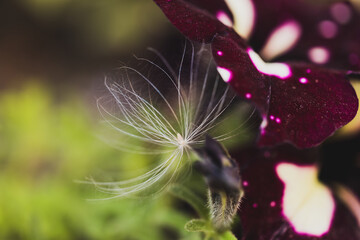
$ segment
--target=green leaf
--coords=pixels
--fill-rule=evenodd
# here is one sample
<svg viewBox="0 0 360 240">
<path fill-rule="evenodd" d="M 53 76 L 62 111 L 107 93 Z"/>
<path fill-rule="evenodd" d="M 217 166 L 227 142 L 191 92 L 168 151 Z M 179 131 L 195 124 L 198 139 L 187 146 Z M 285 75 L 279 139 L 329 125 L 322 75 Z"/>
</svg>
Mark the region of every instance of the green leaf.
<svg viewBox="0 0 360 240">
<path fill-rule="evenodd" d="M 195 195 L 192 191 L 187 188 L 183 186 L 178 184 L 175 184 L 170 187 L 169 191 L 175 196 L 185 201 L 190 204 L 199 215 L 201 218 L 206 219 L 209 217 L 207 207 L 206 209 L 206 205 L 202 200 L 202 199 Z"/>
<path fill-rule="evenodd" d="M 221 234 L 219 239 L 222 240 L 237 240 L 237 239 L 231 231 L 227 231 L 225 232 L 222 234 Z"/>
<path fill-rule="evenodd" d="M 192 220 L 191 220 L 185 224 L 185 230 L 189 231 L 190 232 L 205 232 L 209 231 L 207 222 L 205 220 L 201 219 L 194 219 Z"/>
</svg>

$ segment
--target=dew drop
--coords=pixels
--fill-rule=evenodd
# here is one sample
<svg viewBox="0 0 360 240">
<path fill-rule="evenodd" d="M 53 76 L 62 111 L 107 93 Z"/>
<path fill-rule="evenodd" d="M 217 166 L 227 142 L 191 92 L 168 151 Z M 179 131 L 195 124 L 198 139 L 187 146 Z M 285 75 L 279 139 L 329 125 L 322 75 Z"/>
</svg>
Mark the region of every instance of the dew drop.
<svg viewBox="0 0 360 240">
<path fill-rule="evenodd" d="M 276 206 L 276 202 L 275 201 L 271 201 L 270 205 L 271 207 L 275 207 Z"/>
<path fill-rule="evenodd" d="M 275 122 L 276 120 L 276 123 L 280 124 L 281 123 L 281 119 L 280 118 L 276 118 Z"/>
<path fill-rule="evenodd" d="M 270 115 L 270 119 L 273 120 L 276 118 L 272 115 Z"/>
<path fill-rule="evenodd" d="M 253 96 L 249 93 L 246 93 L 245 96 L 248 100 L 249 99 Z"/>
<path fill-rule="evenodd" d="M 248 186 L 248 182 L 247 181 L 243 181 L 243 186 Z"/>
<path fill-rule="evenodd" d="M 224 55 L 223 54 L 223 52 L 221 51 L 217 51 L 217 54 L 220 56 Z"/>
</svg>

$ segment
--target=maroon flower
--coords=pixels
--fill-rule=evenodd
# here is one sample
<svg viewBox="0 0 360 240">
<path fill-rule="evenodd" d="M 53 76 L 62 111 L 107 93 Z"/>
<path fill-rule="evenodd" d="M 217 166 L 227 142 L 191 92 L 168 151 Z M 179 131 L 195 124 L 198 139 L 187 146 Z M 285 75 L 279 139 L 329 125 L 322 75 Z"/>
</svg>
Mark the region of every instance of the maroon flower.
<svg viewBox="0 0 360 240">
<path fill-rule="evenodd" d="M 189 39 L 202 42 L 211 43 L 214 58 L 218 66 L 219 72 L 225 81 L 235 88 L 238 94 L 252 102 L 258 109 L 263 119 L 261 126 L 261 136 L 259 141 L 260 145 L 272 145 L 283 142 L 290 142 L 301 148 L 311 147 L 319 144 L 339 128 L 346 124 L 355 116 L 358 106 L 358 102 L 355 92 L 347 80 L 347 71 L 331 70 L 313 64 L 297 63 L 265 63 L 233 29 L 239 30 L 244 37 L 249 36 L 250 30 L 240 23 L 233 25 L 234 21 L 239 19 L 239 15 L 231 11 L 224 1 L 212 1 L 198 0 L 194 1 L 174 0 L 154 0 L 173 24 Z M 290 21 L 284 23 L 293 28 L 299 26 Z M 233 1 L 225 0 L 229 3 Z M 247 2 L 250 0 L 241 0 Z"/>
<path fill-rule="evenodd" d="M 288 145 L 283 145 L 271 150 L 261 149 L 252 149 L 238 153 L 243 185 L 245 194 L 240 207 L 239 213 L 243 229 L 242 234 L 242 239 L 267 240 L 271 239 L 284 240 L 290 239 L 299 240 L 335 240 L 340 239 L 355 240 L 360 238 L 359 226 L 360 222 L 359 210 L 360 204 L 355 195 L 348 191 L 346 196 L 341 192 L 336 192 L 331 188 L 318 181 L 318 161 L 319 155 L 315 149 L 300 151 Z"/>
<path fill-rule="evenodd" d="M 356 70 L 360 70 L 360 45 L 358 44 L 360 39 L 360 29 L 358 26 L 360 19 L 360 13 L 347 1 L 337 1 L 332 3 L 326 2 L 299 0 L 252 0 L 256 14 L 255 24 L 249 41 L 252 47 L 257 51 L 261 52 L 267 60 L 274 58 L 267 53 L 271 50 L 267 44 L 276 30 L 281 28 L 286 23 L 290 22 L 297 26 L 297 40 L 280 59 L 286 58 L 309 61 L 315 63 L 338 68 Z M 269 4 L 271 4 L 272 8 L 268 8 Z"/>
</svg>

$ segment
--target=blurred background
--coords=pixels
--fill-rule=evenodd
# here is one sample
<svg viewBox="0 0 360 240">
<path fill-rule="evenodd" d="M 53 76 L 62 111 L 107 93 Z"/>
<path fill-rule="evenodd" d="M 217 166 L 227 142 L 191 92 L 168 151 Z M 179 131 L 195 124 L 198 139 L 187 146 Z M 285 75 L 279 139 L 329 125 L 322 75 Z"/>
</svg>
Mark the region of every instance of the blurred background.
<svg viewBox="0 0 360 240">
<path fill-rule="evenodd" d="M 0 239 L 177 239 L 181 238 L 198 239 L 197 233 L 187 236 L 182 229 L 192 213 L 184 210 L 169 196 L 140 200 L 129 199 L 100 201 L 87 201 L 87 199 L 105 198 L 92 186 L 80 184 L 73 182 L 91 176 L 111 179 L 127 169 L 147 167 L 145 159 L 113 148 L 102 141 L 97 134 L 102 131 L 95 101 L 104 91 L 104 78 L 105 74 L 129 59 L 134 54 L 143 53 L 150 46 L 161 51 L 172 48 L 174 41 L 185 41 L 171 26 L 154 3 L 149 0 L 115 0 L 99 1 L 77 0 L 12 0 L 0 2 L 0 190 Z"/>
<path fill-rule="evenodd" d="M 151 47 L 166 55 L 167 60 L 174 62 L 178 61 L 185 40 L 171 25 L 157 6 L 150 0 L 108 0 L 104 1 L 78 0 L 0 0 L 0 240 L 40 239 L 127 239 L 201 239 L 197 233 L 185 233 L 184 224 L 196 215 L 190 207 L 168 195 L 143 199 L 121 199 L 90 201 L 86 200 L 107 198 L 91 185 L 78 184 L 75 180 L 83 180 L 91 176 L 98 180 L 112 181 L 128 170 L 149 167 L 146 157 L 120 151 L 102 141 L 103 125 L 99 124 L 100 117 L 96 105 L 96 99 L 105 93 L 104 76 L 124 63 L 131 62 L 134 54 L 138 56 L 146 55 L 146 48 Z M 360 123 L 354 127 L 359 129 Z M 352 126 L 348 132 L 353 132 Z"/>
</svg>

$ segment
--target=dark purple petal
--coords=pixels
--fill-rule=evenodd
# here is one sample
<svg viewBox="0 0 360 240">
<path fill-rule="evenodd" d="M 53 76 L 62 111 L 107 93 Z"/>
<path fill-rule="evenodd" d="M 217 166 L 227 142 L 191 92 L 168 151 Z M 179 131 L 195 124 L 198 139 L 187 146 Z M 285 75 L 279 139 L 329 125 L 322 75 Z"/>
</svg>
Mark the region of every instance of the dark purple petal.
<svg viewBox="0 0 360 240">
<path fill-rule="evenodd" d="M 294 21 L 298 23 L 302 30 L 301 36 L 292 50 L 280 59 L 294 59 L 307 61 L 311 61 L 315 63 L 324 64 L 331 67 L 356 70 L 360 70 L 360 29 L 358 26 L 360 19 L 360 14 L 348 1 L 336 1 L 333 3 L 322 3 L 300 0 L 252 0 L 255 6 L 256 16 L 256 22 L 250 42 L 251 46 L 257 51 L 261 50 L 272 31 L 287 21 Z"/>
<path fill-rule="evenodd" d="M 243 235 L 242 239 L 266 240 L 271 239 L 286 240 L 290 239 L 301 240 L 314 240 L 318 239 L 325 240 L 331 240 L 344 239 L 353 240 L 358 239 L 360 235 L 355 217 L 341 202 L 334 198 L 335 208 L 330 224 L 330 228 L 320 236 L 308 234 L 300 233 L 296 231 L 294 225 L 288 220 L 284 214 L 284 183 L 279 177 L 276 168 L 280 164 L 289 163 L 299 167 L 312 166 L 318 157 L 316 150 L 297 150 L 289 145 L 284 145 L 272 150 L 266 150 L 254 149 L 238 153 L 241 172 L 245 194 L 239 210 L 243 231 Z M 306 214 L 311 218 L 312 212 L 300 212 L 307 210 L 300 209 L 298 214 Z M 299 199 L 306 198 L 306 196 L 298 195 Z M 305 181 L 308 179 L 301 179 L 300 181 Z"/>
<path fill-rule="evenodd" d="M 202 0 L 192 1 L 193 3 L 187 1 L 179 0 L 154 0 L 171 22 L 176 27 L 187 37 L 192 40 L 203 42 L 210 42 L 215 34 L 225 32 L 230 29 L 218 20 L 214 14 L 217 8 L 220 11 L 224 11 L 224 13 L 230 13 L 223 1 L 219 1 L 218 5 L 213 1 L 207 4 L 206 1 Z"/>
<path fill-rule="evenodd" d="M 340 71 L 328 70 L 314 65 L 294 63 L 284 64 L 264 63 L 250 48 L 246 48 L 240 37 L 232 33 L 225 36 L 216 36 L 212 44 L 213 55 L 219 67 L 229 73 L 229 78 L 225 80 L 236 90 L 239 95 L 252 101 L 258 108 L 263 118 L 262 130 L 260 140 L 260 145 L 272 145 L 283 142 L 290 142 L 301 148 L 312 147 L 322 142 L 336 130 L 346 124 L 355 116 L 358 106 L 358 101 L 354 90 L 346 78 L 346 72 Z"/>
<path fill-rule="evenodd" d="M 266 114 L 268 110 L 268 106 L 270 91 L 270 79 L 264 75 L 260 74 L 256 67 L 252 64 L 247 51 L 248 48 L 244 40 L 233 32 L 230 32 L 227 37 L 218 36 L 213 39 L 212 47 L 213 55 L 218 65 L 221 69 L 229 71 L 230 74 L 228 79 L 223 79 L 226 81 L 235 89 L 239 96 L 248 99 L 255 104 L 262 114 Z"/>
<path fill-rule="evenodd" d="M 220 22 L 214 14 L 217 10 L 227 12 L 223 1 L 216 2 L 211 0 L 207 6 L 204 0 L 199 0 L 190 2 L 181 0 L 155 0 L 168 18 L 184 35 L 193 40 L 199 41 L 212 42 L 213 54 L 218 65 L 218 69 L 224 80 L 234 87 L 238 94 L 254 103 L 260 112 L 263 119 L 261 127 L 261 135 L 259 143 L 263 145 L 272 145 L 283 142 L 290 142 L 301 148 L 311 147 L 321 143 L 336 130 L 346 124 L 355 116 L 358 106 L 358 101 L 355 92 L 347 80 L 345 72 L 328 70 L 323 69 L 314 65 L 296 64 L 265 64 L 252 49 L 247 46 L 246 42 L 231 29 Z M 293 5 L 277 0 L 275 6 L 283 7 L 299 5 L 299 9 L 303 9 L 302 5 L 297 0 Z M 289 21 L 293 17 L 291 10 L 289 14 L 275 21 Z M 320 10 L 310 8 L 309 12 L 316 15 Z M 273 18 L 278 19 L 278 15 Z M 273 21 L 269 21 L 270 26 Z"/>
</svg>

